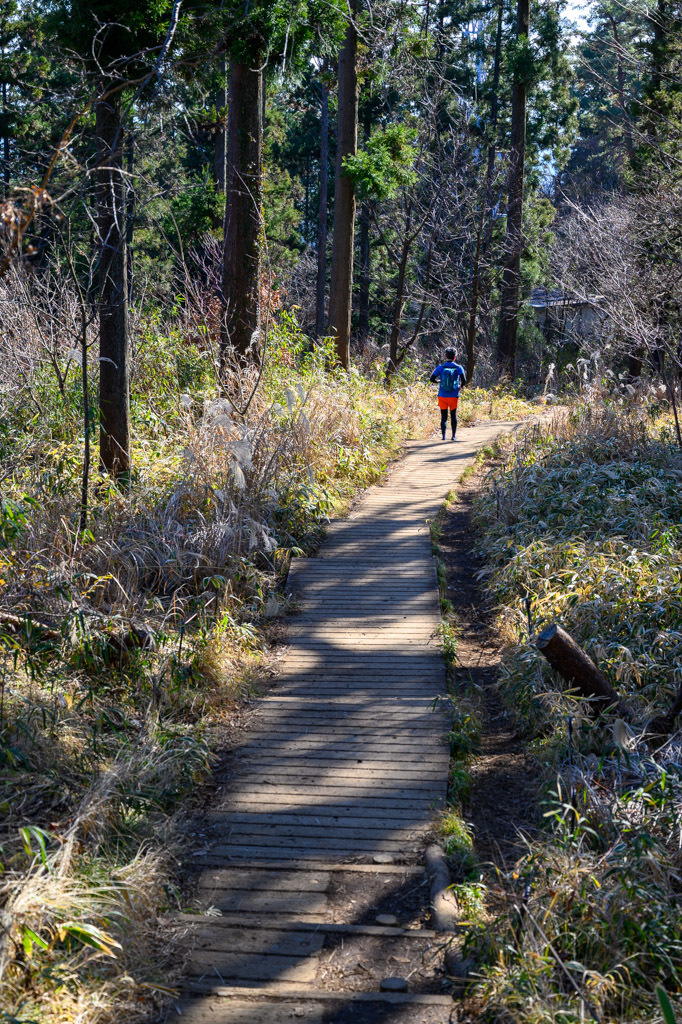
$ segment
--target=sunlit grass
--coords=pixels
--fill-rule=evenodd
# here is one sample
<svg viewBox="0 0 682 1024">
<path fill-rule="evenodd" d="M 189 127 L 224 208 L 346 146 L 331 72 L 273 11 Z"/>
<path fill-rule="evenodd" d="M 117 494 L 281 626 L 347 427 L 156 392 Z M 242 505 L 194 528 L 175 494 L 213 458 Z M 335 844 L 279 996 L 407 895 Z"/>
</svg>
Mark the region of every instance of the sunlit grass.
<svg viewBox="0 0 682 1024">
<path fill-rule="evenodd" d="M 48 367 L 37 361 L 29 384 L 42 412 L 20 399 L 1 420 L 0 455 L 5 477 L 0 512 L 0 608 L 26 618 L 20 630 L 0 623 L 1 896 L 7 923 L 0 949 L 4 967 L 3 1012 L 51 1024 L 145 1020 L 181 969 L 162 917 L 180 905 L 174 878 L 183 838 L 173 821 L 210 773 L 217 735 L 239 710 L 240 700 L 263 689 L 270 622 L 286 608 L 280 589 L 292 558 L 315 551 L 329 516 L 342 513 L 358 490 L 380 479 L 407 439 L 430 435 L 438 420 L 435 393 L 414 370 L 392 380 L 330 370 L 330 348 L 312 348 L 291 317 L 283 315 L 271 328 L 269 359 L 247 412 L 241 413 L 258 378 L 256 369 L 235 373 L 219 396 L 212 354 L 173 326 L 160 330 L 157 317 L 142 321 L 132 364 L 133 471 L 130 489 L 120 489 L 97 471 L 95 423 L 87 530 L 78 529 L 83 448 L 80 379 L 72 372 L 62 396 Z M 500 393 L 470 392 L 465 419 L 522 414 L 522 406 Z M 454 659 L 457 640 L 452 630 L 443 638 Z M 90 396 L 98 391 L 94 365 Z"/>
<path fill-rule="evenodd" d="M 666 423 L 649 421 L 639 412 L 596 403 L 545 430 L 537 429 L 508 446 L 476 508 L 479 543 L 486 562 L 482 576 L 500 610 L 500 628 L 507 643 L 500 684 L 538 759 L 547 794 L 545 836 L 533 842 L 513 872 L 493 883 L 497 907 L 507 905 L 487 931 L 487 963 L 479 990 L 491 1010 L 502 1005 L 522 1024 L 551 1020 L 660 1021 L 662 1017 L 654 986 L 661 980 L 675 1003 L 682 993 L 682 909 L 679 842 L 682 805 L 682 746 L 677 735 L 667 744 L 647 745 L 640 731 L 650 717 L 667 710 L 682 681 L 682 496 L 682 455 Z M 529 641 L 525 598 L 530 597 L 534 630 L 556 620 L 588 651 L 632 709 L 634 728 L 592 722 L 576 702 L 562 694 L 560 683 Z"/>
</svg>

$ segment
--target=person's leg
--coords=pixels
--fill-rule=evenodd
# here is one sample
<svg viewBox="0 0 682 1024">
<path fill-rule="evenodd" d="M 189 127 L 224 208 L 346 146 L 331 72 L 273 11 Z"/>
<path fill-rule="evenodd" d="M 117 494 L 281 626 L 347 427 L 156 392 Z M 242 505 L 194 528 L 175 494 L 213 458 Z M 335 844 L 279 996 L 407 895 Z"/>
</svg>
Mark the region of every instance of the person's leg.
<svg viewBox="0 0 682 1024">
<path fill-rule="evenodd" d="M 454 439 L 456 434 L 457 428 L 457 411 L 456 407 L 451 409 L 451 415 L 452 437 Z"/>
<path fill-rule="evenodd" d="M 444 407 L 441 411 L 441 428 L 442 438 L 445 439 L 448 417 L 448 409 Z"/>
</svg>

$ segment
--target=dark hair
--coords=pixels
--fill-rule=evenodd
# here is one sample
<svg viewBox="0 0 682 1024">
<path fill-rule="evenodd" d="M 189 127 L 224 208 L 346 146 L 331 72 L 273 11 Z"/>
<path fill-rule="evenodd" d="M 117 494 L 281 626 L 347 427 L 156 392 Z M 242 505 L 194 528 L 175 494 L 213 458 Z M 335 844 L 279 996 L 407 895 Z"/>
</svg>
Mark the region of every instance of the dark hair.
<svg viewBox="0 0 682 1024">
<path fill-rule="evenodd" d="M 454 360 L 455 356 L 455 349 L 451 347 L 445 349 L 445 357 L 451 360 Z"/>
</svg>

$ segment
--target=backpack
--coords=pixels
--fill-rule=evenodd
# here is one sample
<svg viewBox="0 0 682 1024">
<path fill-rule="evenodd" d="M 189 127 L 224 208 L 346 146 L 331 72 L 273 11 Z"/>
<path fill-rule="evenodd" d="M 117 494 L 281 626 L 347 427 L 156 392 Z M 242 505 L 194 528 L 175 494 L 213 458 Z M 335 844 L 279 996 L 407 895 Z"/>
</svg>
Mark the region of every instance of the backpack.
<svg viewBox="0 0 682 1024">
<path fill-rule="evenodd" d="M 453 367 L 445 367 L 441 374 L 441 384 L 444 391 L 453 391 L 457 390 L 457 385 L 459 374 L 457 370 Z"/>
</svg>

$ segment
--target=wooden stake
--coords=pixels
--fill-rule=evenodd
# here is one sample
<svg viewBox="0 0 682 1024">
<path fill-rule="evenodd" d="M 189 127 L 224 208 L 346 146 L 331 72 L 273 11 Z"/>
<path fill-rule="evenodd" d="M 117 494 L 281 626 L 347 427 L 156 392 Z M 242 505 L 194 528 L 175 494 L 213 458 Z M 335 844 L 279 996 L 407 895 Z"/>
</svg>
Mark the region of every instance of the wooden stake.
<svg viewBox="0 0 682 1024">
<path fill-rule="evenodd" d="M 624 717 L 629 718 L 629 711 L 605 677 L 590 658 L 571 637 L 568 633 L 556 624 L 552 624 L 540 633 L 534 644 L 551 665 L 563 678 L 570 689 L 576 691 L 582 697 L 592 702 L 596 710 L 604 711 L 611 707 Z"/>
</svg>

